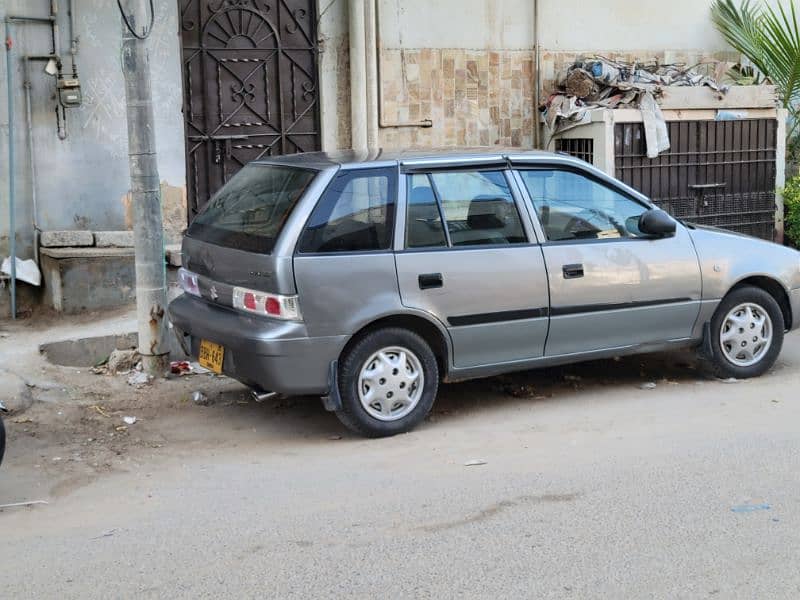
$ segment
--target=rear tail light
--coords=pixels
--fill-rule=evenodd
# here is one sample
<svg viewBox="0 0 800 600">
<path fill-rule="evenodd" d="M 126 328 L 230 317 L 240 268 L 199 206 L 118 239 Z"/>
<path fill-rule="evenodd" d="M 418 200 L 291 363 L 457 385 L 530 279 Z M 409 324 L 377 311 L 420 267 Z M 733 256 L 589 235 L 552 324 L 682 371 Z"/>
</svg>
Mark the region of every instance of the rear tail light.
<svg viewBox="0 0 800 600">
<path fill-rule="evenodd" d="M 181 287 L 188 294 L 200 297 L 201 295 L 198 282 L 198 276 L 194 273 L 183 268 L 180 268 L 178 274 Z"/>
<path fill-rule="evenodd" d="M 233 287 L 233 306 L 238 309 L 252 313 L 285 320 L 301 320 L 297 296 L 286 296 L 262 292 L 238 287 Z"/>
</svg>

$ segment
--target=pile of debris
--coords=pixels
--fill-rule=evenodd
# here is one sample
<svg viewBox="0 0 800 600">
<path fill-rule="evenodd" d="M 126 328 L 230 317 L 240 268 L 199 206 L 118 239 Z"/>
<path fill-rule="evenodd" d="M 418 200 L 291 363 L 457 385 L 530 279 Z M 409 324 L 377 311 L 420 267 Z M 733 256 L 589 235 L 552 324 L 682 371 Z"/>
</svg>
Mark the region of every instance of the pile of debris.
<svg viewBox="0 0 800 600">
<path fill-rule="evenodd" d="M 723 96 L 729 87 L 720 85 L 713 78 L 696 72 L 693 68 L 680 64 L 664 64 L 614 61 L 603 57 L 597 56 L 592 58 L 580 58 L 568 69 L 557 90 L 548 97 L 544 109 L 544 119 L 548 140 L 554 135 L 581 124 L 589 111 L 599 109 L 636 108 L 642 111 L 647 141 L 648 157 L 653 158 L 670 147 L 666 125 L 657 101 L 666 86 L 707 86 Z"/>
</svg>

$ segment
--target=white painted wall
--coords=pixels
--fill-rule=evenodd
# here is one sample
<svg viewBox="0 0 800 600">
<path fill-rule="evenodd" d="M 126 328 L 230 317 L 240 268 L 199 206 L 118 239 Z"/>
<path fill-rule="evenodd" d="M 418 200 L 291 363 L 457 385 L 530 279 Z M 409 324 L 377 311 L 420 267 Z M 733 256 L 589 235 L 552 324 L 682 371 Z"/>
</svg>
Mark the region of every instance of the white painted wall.
<svg viewBox="0 0 800 600">
<path fill-rule="evenodd" d="M 381 33 L 384 48 L 458 48 L 481 49 L 528 49 L 532 47 L 533 15 L 533 0 L 376 0 L 380 3 Z"/>
<path fill-rule="evenodd" d="M 710 19 L 710 0 L 539 0 L 541 47 L 549 51 L 608 50 L 702 50 L 710 52 L 726 49 L 726 45 L 714 29 Z M 533 0 L 378 0 L 381 8 L 381 33 L 385 48 L 451 48 L 524 49 L 533 47 Z"/>
<path fill-rule="evenodd" d="M 116 0 L 73 0 L 76 33 L 80 39 L 78 65 L 83 94 L 83 106 L 67 111 L 68 138 L 62 141 L 57 138 L 54 111 L 55 78 L 44 74 L 42 62 L 31 66 L 33 139 L 37 174 L 36 189 L 38 198 L 40 226 L 43 230 L 62 229 L 122 230 L 126 228 L 126 209 L 123 198 L 130 187 L 124 83 L 120 65 L 121 23 Z M 149 40 L 159 174 L 162 181 L 179 188 L 185 185 L 184 133 L 182 111 L 181 62 L 176 1 L 156 1 L 156 25 Z M 16 201 L 18 256 L 28 259 L 32 253 L 31 173 L 25 124 L 22 58 L 24 54 L 46 54 L 50 52 L 49 28 L 19 24 L 15 29 L 14 54 L 17 197 Z M 0 254 L 6 255 L 8 243 L 8 160 L 5 52 L 3 47 L 0 72 Z M 49 2 L 26 0 L 0 0 L 0 18 L 7 14 L 41 16 L 48 14 Z M 59 19 L 62 56 L 69 52 L 69 34 L 65 0 L 58 0 L 61 12 Z M 65 76 L 70 75 L 70 59 L 64 59 Z"/>
</svg>

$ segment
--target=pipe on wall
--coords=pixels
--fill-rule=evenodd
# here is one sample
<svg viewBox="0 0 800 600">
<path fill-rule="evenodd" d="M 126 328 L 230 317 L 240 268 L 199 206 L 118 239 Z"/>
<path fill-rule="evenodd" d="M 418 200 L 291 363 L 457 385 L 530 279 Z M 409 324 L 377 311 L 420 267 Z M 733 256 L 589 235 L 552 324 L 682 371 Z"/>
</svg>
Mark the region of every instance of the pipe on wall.
<svg viewBox="0 0 800 600">
<path fill-rule="evenodd" d="M 380 4 L 381 0 L 367 0 L 373 7 L 372 12 L 374 16 L 372 31 L 373 31 L 373 40 L 371 45 L 375 48 L 375 59 L 376 107 L 378 128 L 400 128 L 404 127 L 429 128 L 433 126 L 432 119 L 427 118 L 417 121 L 388 122 L 384 120 L 383 109 L 383 85 L 381 73 L 381 68 L 383 49 L 380 28 L 381 21 L 380 16 Z"/>
<path fill-rule="evenodd" d="M 376 3 L 380 0 L 364 0 L 365 4 L 365 70 L 367 114 L 367 134 L 368 148 L 379 148 L 378 130 L 379 124 L 378 87 L 379 83 L 378 78 L 379 71 L 377 65 L 379 59 L 377 55 L 376 30 Z"/>
<path fill-rule="evenodd" d="M 533 130 L 534 146 L 537 149 L 541 149 L 541 128 L 539 107 L 541 100 L 540 94 L 542 81 L 541 74 L 541 60 L 540 37 L 539 0 L 533 0 L 533 19 L 534 17 L 533 29 L 534 63 L 535 76 L 534 87 L 534 109 Z"/>
<path fill-rule="evenodd" d="M 8 162 L 9 174 L 8 178 L 9 204 L 9 238 L 11 290 L 11 318 L 16 320 L 16 217 L 15 213 L 16 195 L 15 168 L 15 147 L 14 140 L 15 130 L 13 80 L 13 62 L 12 58 L 13 42 L 12 34 L 13 26 L 10 20 L 6 18 L 5 25 L 7 104 L 8 132 Z"/>
<path fill-rule="evenodd" d="M 23 63 L 23 68 L 24 80 L 23 85 L 25 93 L 26 113 L 26 126 L 28 138 L 28 148 L 31 177 L 31 195 L 32 221 L 34 237 L 33 242 L 34 260 L 39 266 L 39 242 L 40 232 L 38 214 L 37 177 L 33 131 L 31 90 L 30 67 L 30 60 L 25 56 Z"/>
<path fill-rule="evenodd" d="M 365 10 L 364 0 L 349 0 L 348 4 L 349 20 L 350 78 L 351 126 L 351 141 L 353 149 L 364 150 L 368 148 L 367 121 L 366 61 Z"/>
</svg>

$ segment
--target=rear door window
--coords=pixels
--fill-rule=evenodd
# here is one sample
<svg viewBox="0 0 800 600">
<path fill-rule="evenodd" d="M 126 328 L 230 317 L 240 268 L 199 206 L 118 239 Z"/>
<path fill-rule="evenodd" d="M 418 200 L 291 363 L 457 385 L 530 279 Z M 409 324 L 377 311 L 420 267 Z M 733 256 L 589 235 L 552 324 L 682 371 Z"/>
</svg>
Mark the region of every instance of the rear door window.
<svg viewBox="0 0 800 600">
<path fill-rule="evenodd" d="M 354 252 L 387 250 L 391 248 L 394 224 L 396 188 L 396 170 L 391 167 L 348 171 L 339 174 L 328 187 L 309 218 L 299 244 L 299 252 L 306 253 Z"/>
<path fill-rule="evenodd" d="M 517 207 L 503 171 L 455 171 L 434 173 L 427 175 L 417 174 L 408 176 L 408 188 L 407 247 L 464 246 L 521 244 L 527 241 Z"/>
<path fill-rule="evenodd" d="M 297 202 L 316 175 L 317 171 L 285 166 L 251 164 L 241 170 L 213 196 L 202 212 L 194 220 L 187 231 L 187 235 L 215 244 L 253 252 L 270 253 L 284 224 Z"/>
</svg>

